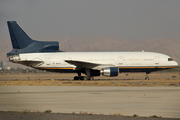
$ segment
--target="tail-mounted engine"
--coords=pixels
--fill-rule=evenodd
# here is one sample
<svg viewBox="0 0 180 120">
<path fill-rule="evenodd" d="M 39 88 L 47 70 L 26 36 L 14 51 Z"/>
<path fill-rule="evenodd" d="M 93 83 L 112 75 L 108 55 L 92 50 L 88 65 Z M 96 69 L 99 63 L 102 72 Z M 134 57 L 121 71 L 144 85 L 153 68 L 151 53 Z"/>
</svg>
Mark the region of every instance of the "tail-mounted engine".
<svg viewBox="0 0 180 120">
<path fill-rule="evenodd" d="M 17 62 L 21 59 L 20 58 L 18 55 L 13 55 L 15 56 L 10 56 L 9 59 L 9 61 L 16 63 Z"/>
</svg>

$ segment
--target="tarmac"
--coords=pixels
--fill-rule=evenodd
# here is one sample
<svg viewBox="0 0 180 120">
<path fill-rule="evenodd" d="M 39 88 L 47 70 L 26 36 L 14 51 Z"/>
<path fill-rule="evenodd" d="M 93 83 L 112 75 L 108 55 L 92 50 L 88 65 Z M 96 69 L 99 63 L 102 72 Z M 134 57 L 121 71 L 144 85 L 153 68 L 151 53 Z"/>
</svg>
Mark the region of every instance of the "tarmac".
<svg viewBox="0 0 180 120">
<path fill-rule="evenodd" d="M 54 113 L 71 113 L 76 114 L 80 113 L 81 114 L 85 113 L 92 114 L 116 115 L 118 114 L 126 116 L 132 116 L 135 114 L 139 116 L 145 116 L 147 117 L 155 115 L 167 118 L 180 118 L 180 87 L 114 87 L 108 87 L 86 86 L 0 86 L 0 111 L 20 111 L 43 112 L 49 109 Z"/>
</svg>

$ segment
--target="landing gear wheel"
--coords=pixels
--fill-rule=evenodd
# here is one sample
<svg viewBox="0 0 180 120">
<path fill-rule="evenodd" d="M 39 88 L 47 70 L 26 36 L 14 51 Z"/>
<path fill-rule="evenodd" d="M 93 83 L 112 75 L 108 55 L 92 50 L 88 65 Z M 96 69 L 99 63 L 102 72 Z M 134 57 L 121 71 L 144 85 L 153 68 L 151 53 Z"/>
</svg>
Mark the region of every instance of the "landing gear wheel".
<svg viewBox="0 0 180 120">
<path fill-rule="evenodd" d="M 87 77 L 88 80 L 94 80 L 93 76 L 89 76 L 91 77 Z"/>
<path fill-rule="evenodd" d="M 84 76 L 84 80 L 87 80 L 87 78 L 88 77 Z"/>
<path fill-rule="evenodd" d="M 79 80 L 81 78 L 79 76 L 75 76 L 74 79 L 75 80 Z"/>
<path fill-rule="evenodd" d="M 82 76 L 78 77 L 81 79 L 79 80 L 84 80 L 84 77 Z"/>
<path fill-rule="evenodd" d="M 92 77 L 90 77 L 90 80 L 94 80 L 94 78 Z"/>
<path fill-rule="evenodd" d="M 149 76 L 148 75 L 152 72 L 146 72 L 146 75 L 145 80 L 149 80 Z"/>
<path fill-rule="evenodd" d="M 80 76 L 79 79 L 82 80 L 87 80 L 87 77 L 85 76 Z"/>
<path fill-rule="evenodd" d="M 80 76 L 80 80 L 84 80 L 84 76 Z"/>
</svg>

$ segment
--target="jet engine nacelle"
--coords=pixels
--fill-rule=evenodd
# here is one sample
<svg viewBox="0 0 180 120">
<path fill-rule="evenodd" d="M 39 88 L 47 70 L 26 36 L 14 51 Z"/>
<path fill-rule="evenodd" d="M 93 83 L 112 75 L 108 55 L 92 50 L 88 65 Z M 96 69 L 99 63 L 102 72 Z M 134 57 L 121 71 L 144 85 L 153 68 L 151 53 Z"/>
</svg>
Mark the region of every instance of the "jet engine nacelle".
<svg viewBox="0 0 180 120">
<path fill-rule="evenodd" d="M 20 57 L 17 55 L 13 55 L 15 56 L 10 56 L 9 59 L 9 61 L 13 61 L 11 62 L 16 63 L 20 60 Z"/>
<path fill-rule="evenodd" d="M 105 68 L 101 70 L 101 74 L 105 76 L 113 77 L 114 76 L 118 76 L 119 72 L 119 68 L 117 67 L 108 67 L 110 68 Z"/>
</svg>

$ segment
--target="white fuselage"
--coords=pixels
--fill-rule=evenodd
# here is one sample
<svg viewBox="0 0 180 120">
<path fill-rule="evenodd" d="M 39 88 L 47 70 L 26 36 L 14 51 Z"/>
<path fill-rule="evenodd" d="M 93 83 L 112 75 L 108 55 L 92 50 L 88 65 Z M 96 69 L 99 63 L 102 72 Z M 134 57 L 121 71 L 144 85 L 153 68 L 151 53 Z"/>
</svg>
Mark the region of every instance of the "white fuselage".
<svg viewBox="0 0 180 120">
<path fill-rule="evenodd" d="M 73 70 L 77 67 L 76 66 L 69 63 L 65 62 L 65 60 L 79 61 L 84 62 L 95 64 L 102 64 L 109 65 L 117 67 L 119 67 L 120 70 L 129 72 L 128 69 L 136 69 L 138 72 L 138 69 L 155 69 L 157 70 L 158 68 L 163 69 L 176 67 L 178 65 L 177 62 L 173 61 L 170 57 L 164 54 L 151 52 L 55 52 L 53 53 L 37 53 L 19 54 L 19 56 L 21 61 L 42 61 L 44 62 L 40 64 L 32 67 L 39 69 L 65 69 L 63 70 L 69 69 Z M 93 67 L 90 69 L 95 69 L 99 70 L 103 67 Z"/>
</svg>

